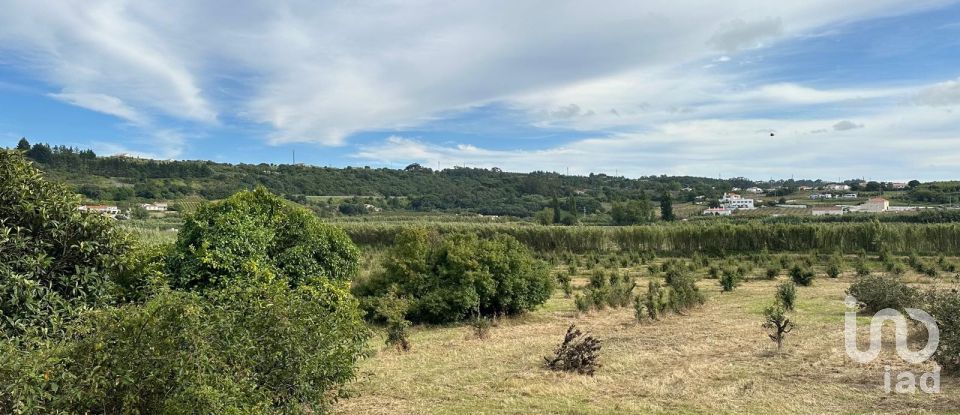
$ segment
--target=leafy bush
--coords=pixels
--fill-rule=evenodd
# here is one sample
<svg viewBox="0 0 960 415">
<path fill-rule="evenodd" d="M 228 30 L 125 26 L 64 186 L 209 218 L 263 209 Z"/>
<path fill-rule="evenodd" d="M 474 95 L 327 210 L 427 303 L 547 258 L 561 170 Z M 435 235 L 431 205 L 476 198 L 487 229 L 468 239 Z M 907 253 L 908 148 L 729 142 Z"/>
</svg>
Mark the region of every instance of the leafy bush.
<svg viewBox="0 0 960 415">
<path fill-rule="evenodd" d="M 666 290 L 662 288 L 661 284 L 656 281 L 649 281 L 648 288 L 645 298 L 645 307 L 651 319 L 656 320 L 665 312 L 668 306 L 668 294 Z"/>
<path fill-rule="evenodd" d="M 124 298 L 124 284 L 134 279 L 130 275 L 134 270 L 127 255 L 131 252 L 131 244 L 127 236 L 115 228 L 109 219 L 97 214 L 77 211 L 80 199 L 62 185 L 45 181 L 38 170 L 17 151 L 0 150 L 0 337 L 12 337 L 28 334 L 51 338 L 62 335 L 70 321 L 85 309 L 107 305 Z"/>
<path fill-rule="evenodd" d="M 887 308 L 901 310 L 915 304 L 918 299 L 918 291 L 904 283 L 899 277 L 884 275 L 869 275 L 860 277 L 848 288 L 847 293 L 855 297 L 866 311 L 875 312 Z"/>
<path fill-rule="evenodd" d="M 960 291 L 954 289 L 950 290 L 930 290 L 926 296 L 926 309 L 934 318 L 940 330 L 940 343 L 933 359 L 947 371 L 956 373 L 960 371 Z"/>
<path fill-rule="evenodd" d="M 686 310 L 703 304 L 706 299 L 695 284 L 696 280 L 691 274 L 681 272 L 674 274 L 668 274 L 666 281 L 670 289 L 667 296 L 669 308 L 676 313 L 681 313 Z"/>
<path fill-rule="evenodd" d="M 769 280 L 776 279 L 780 274 L 782 270 L 777 264 L 771 264 L 766 268 L 765 273 L 765 278 Z"/>
<path fill-rule="evenodd" d="M 841 255 L 837 254 L 831 257 L 826 266 L 826 274 L 831 278 L 838 278 L 843 271 L 843 259 Z"/>
<path fill-rule="evenodd" d="M 528 250 L 515 239 L 502 233 L 490 239 L 481 239 L 475 234 L 452 234 L 442 238 L 429 236 L 423 228 L 407 228 L 397 235 L 395 244 L 385 258 L 383 272 L 373 273 L 369 279 L 354 281 L 354 292 L 360 296 L 381 296 L 395 288 L 397 294 L 410 300 L 409 319 L 415 322 L 443 323 L 462 320 L 474 314 L 485 316 L 516 314 L 534 309 L 548 299 L 553 289 L 553 279 L 542 262 L 535 260 Z"/>
<path fill-rule="evenodd" d="M 726 292 L 733 291 L 736 286 L 739 285 L 740 279 L 737 274 L 733 272 L 725 271 L 720 279 L 720 283 L 722 290 Z"/>
<path fill-rule="evenodd" d="M 805 286 L 811 286 L 815 277 L 815 274 L 810 268 L 799 265 L 795 265 L 790 271 L 791 280 L 798 285 Z"/>
<path fill-rule="evenodd" d="M 381 297 L 375 297 L 372 299 L 375 303 L 375 319 L 386 324 L 387 337 L 386 343 L 394 346 L 400 351 L 408 351 L 411 347 L 408 330 L 412 323 L 405 318 L 409 308 L 409 302 L 405 299 L 398 296 L 394 290 Z"/>
<path fill-rule="evenodd" d="M 6 386 L 0 395 L 0 407 L 23 413 L 308 413 L 320 411 L 333 400 L 339 387 L 353 376 L 355 363 L 364 348 L 366 331 L 353 299 L 343 286 L 304 286 L 291 289 L 286 283 L 261 276 L 204 294 L 170 291 L 161 292 L 143 304 L 101 308 L 86 314 L 70 331 L 68 339 L 28 352 L 1 351 L 16 364 L 0 367 L 0 383 Z"/>
<path fill-rule="evenodd" d="M 341 229 L 323 223 L 309 211 L 268 192 L 263 187 L 250 191 L 243 191 L 221 201 L 204 205 L 193 215 L 187 217 L 167 264 L 172 286 L 179 289 L 204 289 L 222 287 L 229 279 L 252 271 L 273 273 L 283 277 L 294 287 L 323 280 L 348 282 L 358 268 L 359 250 Z"/>
<path fill-rule="evenodd" d="M 870 274 L 871 270 L 865 259 L 859 256 L 854 262 L 854 268 L 856 275 L 862 277 Z"/>
<path fill-rule="evenodd" d="M 592 305 L 591 300 L 589 296 L 583 295 L 579 293 L 575 295 L 574 300 L 575 306 L 578 312 L 582 313 L 586 313 L 590 311 Z"/>
<path fill-rule="evenodd" d="M 777 303 L 783 306 L 784 310 L 790 311 L 794 310 L 796 295 L 796 285 L 792 282 L 784 282 L 778 286 L 776 296 Z"/>
<path fill-rule="evenodd" d="M 555 349 L 553 357 L 544 357 L 546 366 L 551 370 L 573 372 L 592 376 L 600 366 L 599 355 L 601 344 L 600 340 L 584 334 L 573 325 L 570 325 L 561 344 Z"/>
</svg>

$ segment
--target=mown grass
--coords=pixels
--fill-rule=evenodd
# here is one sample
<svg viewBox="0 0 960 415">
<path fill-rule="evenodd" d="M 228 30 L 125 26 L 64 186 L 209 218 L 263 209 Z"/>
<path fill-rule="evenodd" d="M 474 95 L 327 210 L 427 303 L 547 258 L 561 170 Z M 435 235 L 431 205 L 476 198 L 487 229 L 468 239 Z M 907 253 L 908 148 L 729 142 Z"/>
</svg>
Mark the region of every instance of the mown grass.
<svg viewBox="0 0 960 415">
<path fill-rule="evenodd" d="M 956 413 L 960 408 L 960 380 L 943 374 L 941 394 L 887 395 L 883 390 L 884 365 L 917 373 L 931 369 L 929 365 L 908 366 L 893 353 L 892 334 L 880 359 L 864 366 L 845 357 L 843 341 L 843 297 L 854 276 L 847 274 L 835 280 L 820 276 L 812 287 L 798 287 L 797 308 L 792 315 L 800 327 L 789 337 L 783 351 L 778 353 L 760 326 L 762 308 L 771 303 L 778 283 L 787 280 L 750 280 L 731 293 L 722 293 L 716 280 L 703 279 L 698 283 L 709 298 L 706 305 L 685 315 L 671 315 L 658 322 L 637 324 L 629 307 L 577 314 L 570 299 L 557 292 L 542 309 L 524 316 L 500 321 L 486 341 L 473 338 L 469 326 L 416 327 L 412 333 L 413 350 L 402 354 L 374 340 L 375 355 L 362 362 L 358 379 L 350 386 L 351 397 L 340 402 L 334 412 L 342 414 L 457 414 L 546 413 L 571 414 L 670 413 L 818 413 Z M 542 358 L 551 352 L 571 323 L 603 339 L 602 368 L 593 377 L 551 372 L 542 367 Z M 640 278 L 638 292 L 644 292 L 647 278 Z M 573 283 L 583 285 L 582 274 Z"/>
</svg>

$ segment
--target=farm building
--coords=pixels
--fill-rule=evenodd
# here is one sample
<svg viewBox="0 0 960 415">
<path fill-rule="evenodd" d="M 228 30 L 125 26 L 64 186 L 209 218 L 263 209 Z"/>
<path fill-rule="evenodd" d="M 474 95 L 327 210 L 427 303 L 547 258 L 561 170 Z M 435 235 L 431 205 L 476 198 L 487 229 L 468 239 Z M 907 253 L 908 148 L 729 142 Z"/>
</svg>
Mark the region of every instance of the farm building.
<svg viewBox="0 0 960 415">
<path fill-rule="evenodd" d="M 858 211 L 865 212 L 871 212 L 875 213 L 884 212 L 889 210 L 889 201 L 883 198 L 876 197 L 870 199 L 865 203 L 858 206 Z"/>
</svg>

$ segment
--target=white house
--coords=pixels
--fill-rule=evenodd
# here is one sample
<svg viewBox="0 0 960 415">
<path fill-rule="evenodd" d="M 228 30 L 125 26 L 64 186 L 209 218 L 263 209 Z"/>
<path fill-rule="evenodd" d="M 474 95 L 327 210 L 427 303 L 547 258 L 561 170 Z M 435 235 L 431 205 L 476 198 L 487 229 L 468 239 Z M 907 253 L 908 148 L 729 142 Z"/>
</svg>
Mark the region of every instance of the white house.
<svg viewBox="0 0 960 415">
<path fill-rule="evenodd" d="M 709 208 L 703 211 L 703 215 L 710 216 L 727 216 L 732 215 L 733 211 L 728 209 L 722 208 Z"/>
<path fill-rule="evenodd" d="M 115 215 L 120 213 L 120 209 L 116 206 L 102 205 L 82 205 L 78 207 L 78 210 L 86 212 L 94 212 L 103 214 L 108 215 Z"/>
<path fill-rule="evenodd" d="M 151 204 L 141 204 L 140 206 L 144 209 L 148 211 L 163 212 L 168 210 L 168 206 L 167 203 L 153 203 Z"/>
<path fill-rule="evenodd" d="M 721 207 L 730 210 L 738 209 L 751 210 L 755 209 L 754 204 L 754 199 L 746 199 L 735 193 L 725 193 L 719 201 Z"/>
<path fill-rule="evenodd" d="M 865 203 L 858 206 L 858 210 L 864 212 L 871 212 L 875 213 L 884 212 L 889 210 L 889 201 L 883 198 L 876 197 L 870 199 Z"/>
<path fill-rule="evenodd" d="M 858 195 L 857 193 L 848 193 L 842 195 L 842 198 L 847 199 L 855 199 L 859 196 Z"/>
<path fill-rule="evenodd" d="M 758 187 L 751 187 L 744 190 L 746 193 L 760 194 L 764 193 L 764 190 Z"/>
<path fill-rule="evenodd" d="M 799 185 L 798 190 L 802 191 L 806 191 L 813 190 L 814 188 L 810 186 L 800 186 Z"/>
<path fill-rule="evenodd" d="M 814 216 L 837 215 L 843 215 L 845 212 L 844 208 L 840 206 L 822 206 L 813 208 L 812 213 Z"/>
<path fill-rule="evenodd" d="M 825 191 L 826 190 L 833 191 L 846 191 L 850 190 L 850 186 L 846 184 L 834 183 L 830 184 L 828 184 L 824 186 Z"/>
<path fill-rule="evenodd" d="M 891 188 L 896 190 L 900 190 L 904 189 L 908 187 L 908 184 L 904 182 L 892 182 L 891 184 Z"/>
<path fill-rule="evenodd" d="M 819 199 L 832 199 L 833 195 L 828 193 L 824 193 L 822 194 L 812 194 L 810 195 L 810 199 L 814 200 Z"/>
</svg>

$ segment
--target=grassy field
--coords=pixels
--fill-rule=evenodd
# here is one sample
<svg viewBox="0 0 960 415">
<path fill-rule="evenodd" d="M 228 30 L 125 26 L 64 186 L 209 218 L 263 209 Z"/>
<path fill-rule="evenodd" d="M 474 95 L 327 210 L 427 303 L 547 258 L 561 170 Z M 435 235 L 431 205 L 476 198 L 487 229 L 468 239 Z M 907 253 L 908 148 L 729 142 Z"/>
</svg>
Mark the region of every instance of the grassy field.
<svg viewBox="0 0 960 415">
<path fill-rule="evenodd" d="M 892 331 L 886 335 L 881 359 L 863 366 L 845 356 L 843 338 L 844 295 L 854 276 L 829 279 L 820 275 L 812 287 L 799 287 L 794 318 L 800 327 L 790 335 L 782 352 L 777 352 L 761 327 L 761 311 L 772 302 L 778 281 L 750 280 L 732 292 L 722 294 L 716 280 L 705 279 L 697 283 L 708 296 L 707 304 L 685 315 L 671 315 L 658 322 L 637 323 L 630 307 L 577 314 L 572 300 L 557 293 L 542 309 L 521 317 L 500 321 L 487 340 L 474 339 L 470 326 L 416 327 L 412 336 L 413 350 L 401 353 L 383 344 L 383 336 L 372 340 L 373 355 L 362 363 L 358 379 L 349 388 L 351 396 L 334 407 L 338 414 L 383 414 L 460 413 L 483 414 L 524 413 L 589 414 L 654 413 L 785 413 L 960 413 L 960 379 L 943 374 L 941 394 L 886 394 L 883 389 L 884 366 L 921 373 L 932 366 L 907 366 L 894 352 Z M 603 340 L 602 367 L 594 377 L 551 372 L 542 367 L 543 356 L 549 355 L 571 323 Z M 906 279 L 925 286 L 932 280 L 910 275 Z M 640 269 L 621 269 L 636 276 Z M 864 329 L 868 317 L 861 317 L 860 329 Z M 646 278 L 640 278 L 638 287 L 646 287 Z M 867 331 L 861 330 L 861 341 L 865 341 Z M 585 280 L 578 277 L 575 282 L 583 286 Z"/>
</svg>

